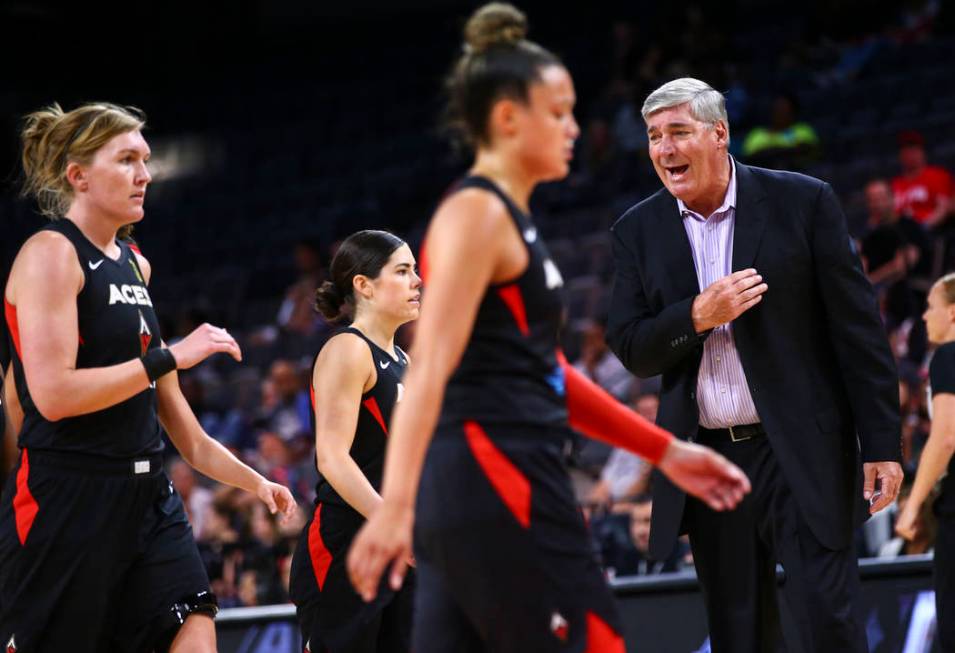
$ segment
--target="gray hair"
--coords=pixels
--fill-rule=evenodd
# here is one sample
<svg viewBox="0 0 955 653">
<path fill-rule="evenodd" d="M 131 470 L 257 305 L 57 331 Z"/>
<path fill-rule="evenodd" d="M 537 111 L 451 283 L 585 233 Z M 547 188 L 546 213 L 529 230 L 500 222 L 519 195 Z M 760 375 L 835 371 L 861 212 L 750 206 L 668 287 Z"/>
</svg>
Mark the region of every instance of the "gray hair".
<svg viewBox="0 0 955 653">
<path fill-rule="evenodd" d="M 687 77 L 670 81 L 653 91 L 644 102 L 641 112 L 645 122 L 650 115 L 659 111 L 688 103 L 690 113 L 693 118 L 712 127 L 719 121 L 723 121 L 729 137 L 729 123 L 723 95 L 701 80 Z"/>
</svg>

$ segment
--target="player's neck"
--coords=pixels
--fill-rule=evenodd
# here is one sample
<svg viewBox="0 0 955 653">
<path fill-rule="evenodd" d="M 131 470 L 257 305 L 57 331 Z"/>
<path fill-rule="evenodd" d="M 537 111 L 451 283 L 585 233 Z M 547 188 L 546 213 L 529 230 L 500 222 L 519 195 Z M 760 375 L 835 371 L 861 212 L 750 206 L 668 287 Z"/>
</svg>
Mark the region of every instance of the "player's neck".
<svg viewBox="0 0 955 653">
<path fill-rule="evenodd" d="M 379 347 L 395 357 L 396 354 L 394 343 L 394 336 L 398 326 L 388 323 L 384 320 L 364 315 L 358 315 L 352 323 L 352 327 L 360 331 L 369 339 Z"/>
<path fill-rule="evenodd" d="M 515 161 L 515 157 L 505 157 L 496 152 L 480 150 L 471 169 L 470 174 L 485 177 L 491 180 L 501 188 L 522 211 L 529 214 L 529 198 L 538 180 L 528 175 L 519 162 Z"/>
<path fill-rule="evenodd" d="M 72 204 L 64 216 L 71 220 L 91 243 L 106 254 L 114 258 L 119 255 L 115 241 L 118 228 L 107 219 L 96 216 L 82 205 Z"/>
</svg>

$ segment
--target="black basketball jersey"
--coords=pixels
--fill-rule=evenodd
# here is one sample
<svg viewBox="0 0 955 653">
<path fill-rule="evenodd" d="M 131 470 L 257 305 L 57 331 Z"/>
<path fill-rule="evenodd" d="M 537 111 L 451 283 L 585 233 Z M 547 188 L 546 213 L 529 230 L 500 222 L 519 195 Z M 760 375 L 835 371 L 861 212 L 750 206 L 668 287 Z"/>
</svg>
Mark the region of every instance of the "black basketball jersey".
<svg viewBox="0 0 955 653">
<path fill-rule="evenodd" d="M 338 333 L 354 333 L 368 344 L 376 367 L 377 379 L 373 387 L 362 395 L 355 435 L 349 454 L 375 489 L 380 492 L 389 423 L 395 406 L 401 399 L 403 391 L 401 380 L 408 362 L 406 354 L 396 346 L 397 359 L 369 339 L 358 329 L 347 327 Z M 321 474 L 316 489 L 316 502 L 330 503 L 348 507 L 347 503 Z M 312 432 L 315 433 L 315 401 L 314 386 L 311 384 Z"/>
<path fill-rule="evenodd" d="M 562 276 L 550 256 L 530 216 L 521 211 L 508 196 L 491 181 L 483 177 L 471 176 L 461 181 L 455 191 L 476 187 L 492 192 L 503 200 L 516 227 L 523 238 L 529 257 L 527 268 L 519 277 L 505 283 L 490 285 L 481 301 L 470 337 L 459 365 L 449 381 L 441 415 L 441 425 L 454 426 L 468 419 L 488 424 L 508 424 L 522 426 L 567 427 L 567 415 L 563 372 L 557 358 L 560 331 L 565 318 Z"/>
<path fill-rule="evenodd" d="M 77 296 L 78 334 L 76 369 L 106 367 L 142 357 L 147 350 L 162 346 L 159 326 L 147 288 L 134 254 L 127 243 L 117 240 L 120 250 L 120 257 L 113 261 L 88 240 L 72 221 L 63 217 L 44 228 L 62 234 L 73 244 L 85 278 L 83 288 Z M 157 415 L 155 384 L 131 398 L 103 410 L 50 422 L 40 414 L 33 401 L 23 371 L 15 307 L 5 302 L 6 321 L 14 351 L 13 361 L 18 393 L 24 414 L 24 422 L 19 437 L 19 446 L 31 449 L 73 452 L 116 458 L 129 458 L 159 452 L 163 447 Z"/>
</svg>

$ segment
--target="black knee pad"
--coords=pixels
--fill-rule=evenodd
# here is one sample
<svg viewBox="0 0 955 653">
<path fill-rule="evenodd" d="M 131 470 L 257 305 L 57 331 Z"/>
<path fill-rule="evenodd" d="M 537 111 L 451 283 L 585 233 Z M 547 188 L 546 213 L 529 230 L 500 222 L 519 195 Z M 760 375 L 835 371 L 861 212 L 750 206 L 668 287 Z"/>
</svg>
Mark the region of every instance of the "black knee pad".
<svg viewBox="0 0 955 653">
<path fill-rule="evenodd" d="M 209 591 L 204 591 L 194 594 L 185 596 L 171 606 L 168 612 L 160 617 L 157 627 L 158 636 L 155 648 L 156 653 L 164 653 L 168 651 L 180 628 L 191 614 L 201 614 L 214 618 L 219 610 L 216 595 Z"/>
</svg>

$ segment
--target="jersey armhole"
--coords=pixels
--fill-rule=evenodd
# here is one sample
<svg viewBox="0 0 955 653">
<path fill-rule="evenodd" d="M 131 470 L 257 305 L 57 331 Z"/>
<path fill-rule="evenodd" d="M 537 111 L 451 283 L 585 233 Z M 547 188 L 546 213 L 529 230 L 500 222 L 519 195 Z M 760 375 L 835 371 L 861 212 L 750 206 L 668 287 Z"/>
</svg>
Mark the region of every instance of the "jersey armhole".
<svg viewBox="0 0 955 653">
<path fill-rule="evenodd" d="M 494 186 L 493 188 L 482 185 L 467 186 L 467 188 L 476 188 L 484 191 L 498 198 L 503 203 L 510 225 L 520 242 L 527 255 L 527 262 L 523 269 L 513 276 L 502 281 L 489 283 L 487 288 L 495 290 L 520 283 L 528 275 L 533 259 L 533 252 L 530 243 L 525 239 L 521 219 L 514 212 L 516 208 L 505 194 Z"/>
<path fill-rule="evenodd" d="M 88 285 L 89 276 L 90 272 L 84 264 L 83 259 L 78 244 L 62 229 L 56 228 L 58 225 L 54 222 L 44 226 L 40 231 L 48 231 L 61 235 L 70 245 L 74 254 L 76 262 L 82 274 L 82 282 L 76 294 L 77 301 Z"/>
<path fill-rule="evenodd" d="M 333 337 L 348 333 L 362 340 L 368 350 L 371 361 L 374 377 L 374 381 L 367 391 L 363 390 L 361 397 L 363 400 L 369 397 L 374 391 L 379 380 L 377 365 L 371 344 L 366 337 L 353 327 L 348 326 Z"/>
</svg>

